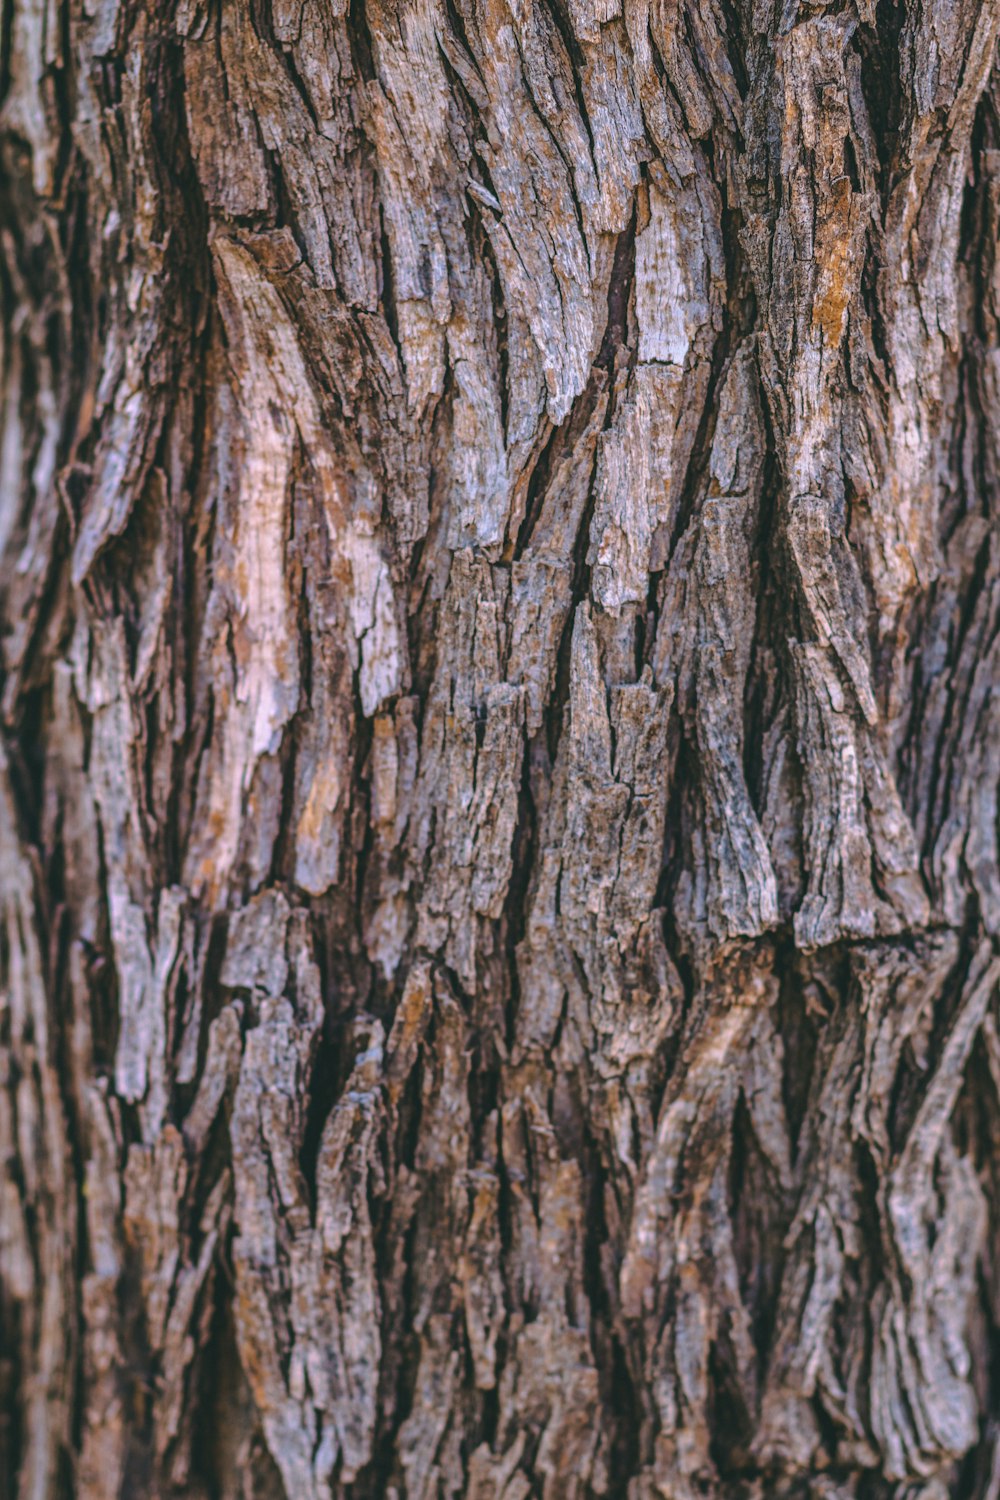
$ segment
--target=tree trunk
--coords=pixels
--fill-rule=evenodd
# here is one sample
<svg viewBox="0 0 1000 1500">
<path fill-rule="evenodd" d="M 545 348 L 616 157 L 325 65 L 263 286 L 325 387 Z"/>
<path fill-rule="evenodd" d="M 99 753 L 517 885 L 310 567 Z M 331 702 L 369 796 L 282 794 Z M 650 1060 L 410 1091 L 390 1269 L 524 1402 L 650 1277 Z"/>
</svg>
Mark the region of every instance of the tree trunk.
<svg viewBox="0 0 1000 1500">
<path fill-rule="evenodd" d="M 0 1158 L 0 1490 L 16 1500 L 574 1500 L 597 1496 L 650 1500 L 996 1500 L 1000 1492 L 1000 255 L 999 0 L 865 0 L 780 6 L 730 0 L 7 0 L 0 23 Z"/>
</svg>

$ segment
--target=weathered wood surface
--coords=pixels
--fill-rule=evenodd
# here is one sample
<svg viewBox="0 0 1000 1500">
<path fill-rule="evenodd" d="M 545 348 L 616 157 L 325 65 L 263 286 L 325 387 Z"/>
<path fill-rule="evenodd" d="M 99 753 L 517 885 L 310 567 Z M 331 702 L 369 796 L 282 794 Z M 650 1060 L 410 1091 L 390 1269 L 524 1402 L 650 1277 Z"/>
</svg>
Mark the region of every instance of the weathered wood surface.
<svg viewBox="0 0 1000 1500">
<path fill-rule="evenodd" d="M 73 0 L 6 0 L 0 19 L 0 1490 L 18 1500 L 322 1500 L 629 1496 L 631 1500 L 996 1500 L 1000 1492 L 1000 862 L 1000 86 L 997 0 L 790 0 Z"/>
</svg>

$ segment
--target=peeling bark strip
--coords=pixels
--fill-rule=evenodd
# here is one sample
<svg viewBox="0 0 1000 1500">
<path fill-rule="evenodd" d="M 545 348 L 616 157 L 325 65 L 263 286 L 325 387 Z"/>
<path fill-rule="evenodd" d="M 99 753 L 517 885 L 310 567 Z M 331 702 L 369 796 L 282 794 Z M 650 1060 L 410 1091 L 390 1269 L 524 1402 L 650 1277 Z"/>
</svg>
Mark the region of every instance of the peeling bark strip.
<svg viewBox="0 0 1000 1500">
<path fill-rule="evenodd" d="M 747 0 L 6 0 L 0 21 L 0 1493 L 15 1500 L 697 1500 L 998 1500 L 1000 1488 L 1000 88 L 998 0 L 891 0 L 767 7 Z"/>
</svg>

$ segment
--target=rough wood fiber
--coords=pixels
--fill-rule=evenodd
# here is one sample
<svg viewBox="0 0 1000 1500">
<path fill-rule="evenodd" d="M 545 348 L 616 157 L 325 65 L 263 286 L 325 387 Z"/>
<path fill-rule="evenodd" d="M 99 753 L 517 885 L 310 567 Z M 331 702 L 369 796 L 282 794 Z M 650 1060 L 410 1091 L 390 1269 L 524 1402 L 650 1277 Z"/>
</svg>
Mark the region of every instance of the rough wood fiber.
<svg viewBox="0 0 1000 1500">
<path fill-rule="evenodd" d="M 996 1500 L 1000 1493 L 1000 256 L 998 0 L 284 0 L 9 0 L 0 22 L 0 1490 L 14 1500 L 586 1500 Z"/>
</svg>

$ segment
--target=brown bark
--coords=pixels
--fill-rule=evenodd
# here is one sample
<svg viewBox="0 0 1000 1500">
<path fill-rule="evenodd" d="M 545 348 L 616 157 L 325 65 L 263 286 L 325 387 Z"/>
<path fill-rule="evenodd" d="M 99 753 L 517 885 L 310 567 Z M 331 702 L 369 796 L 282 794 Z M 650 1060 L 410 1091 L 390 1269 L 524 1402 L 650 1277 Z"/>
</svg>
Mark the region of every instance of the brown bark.
<svg viewBox="0 0 1000 1500">
<path fill-rule="evenodd" d="M 18 1500 L 324 1500 L 628 1496 L 630 1500 L 996 1500 L 1000 1492 L 1000 861 L 1000 86 L 997 0 L 866 0 L 767 7 L 750 0 L 179 0 L 6 0 L 0 23 L 0 1489 Z"/>
</svg>

